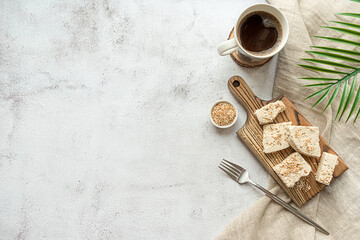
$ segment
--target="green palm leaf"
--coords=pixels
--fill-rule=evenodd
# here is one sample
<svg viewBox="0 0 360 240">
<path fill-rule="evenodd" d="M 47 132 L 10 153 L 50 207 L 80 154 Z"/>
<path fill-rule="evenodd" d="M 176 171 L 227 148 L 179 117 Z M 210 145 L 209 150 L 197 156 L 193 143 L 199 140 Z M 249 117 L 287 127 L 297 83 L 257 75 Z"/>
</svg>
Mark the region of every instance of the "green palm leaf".
<svg viewBox="0 0 360 240">
<path fill-rule="evenodd" d="M 341 99 L 338 109 L 335 119 L 336 120 L 339 114 L 340 113 L 343 106 L 345 102 L 347 89 L 348 83 L 348 77 L 345 81 L 345 83 Z"/>
<path fill-rule="evenodd" d="M 360 14 L 356 13 L 337 13 L 337 15 L 350 16 L 351 17 L 360 18 Z"/>
<path fill-rule="evenodd" d="M 345 56 L 337 54 L 325 52 L 315 51 L 306 51 L 306 52 L 321 56 L 327 57 L 339 60 L 351 62 L 360 63 L 360 60 L 358 59 Z"/>
<path fill-rule="evenodd" d="M 308 69 L 315 71 L 324 72 L 338 74 L 345 74 L 347 73 L 339 71 L 323 68 L 310 65 L 304 65 L 300 64 L 298 65 Z"/>
<path fill-rule="evenodd" d="M 356 81 L 356 77 L 354 76 L 351 86 L 349 91 L 348 96 L 345 102 L 342 113 L 341 114 L 339 120 L 340 121 L 345 112 L 349 105 L 353 95 Z"/>
<path fill-rule="evenodd" d="M 304 87 L 313 87 L 322 86 L 326 86 L 334 83 L 319 83 L 317 84 L 312 84 L 301 86 Z"/>
<path fill-rule="evenodd" d="M 342 33 L 353 35 L 359 37 L 360 37 L 360 32 L 356 31 L 343 28 L 331 27 L 322 27 L 325 28 L 331 29 Z"/>
<path fill-rule="evenodd" d="M 354 23 L 354 18 L 360 18 L 360 13 L 337 13 L 337 15 L 345 16 L 349 20 L 333 21 L 329 21 L 329 23 L 337 24 L 337 26 L 322 26 L 331 33 L 341 33 L 345 36 L 355 36 L 355 39 L 346 39 L 342 37 L 336 37 L 329 35 L 313 37 L 326 40 L 339 44 L 351 45 L 354 49 L 350 50 L 342 48 L 323 46 L 309 46 L 314 50 L 305 51 L 315 57 L 309 58 L 300 58 L 309 64 L 298 64 L 303 68 L 320 73 L 324 76 L 304 77 L 299 79 L 316 82 L 302 86 L 307 88 L 314 87 L 318 87 L 322 88 L 304 99 L 314 98 L 318 98 L 313 107 L 317 105 L 325 99 L 332 92 L 331 96 L 323 110 L 324 111 L 334 103 L 340 91 L 340 87 L 343 87 L 334 120 L 338 119 L 340 121 L 346 112 L 350 109 L 345 121 L 346 123 L 357 110 L 354 120 L 355 123 L 360 115 L 360 85 L 355 92 L 355 88 L 357 81 L 357 74 L 360 73 L 360 24 Z M 360 0 L 349 0 L 358 3 L 360 3 Z"/>
<path fill-rule="evenodd" d="M 356 96 L 349 114 L 346 120 L 346 123 L 352 115 L 359 102 L 360 98 L 360 85 L 359 88 L 358 88 Z M 356 77 L 357 76 L 354 76 L 354 80 Z"/>
<path fill-rule="evenodd" d="M 327 91 L 319 98 L 317 102 L 315 102 L 315 104 L 311 107 L 313 108 L 314 107 L 324 99 L 328 94 L 331 88 L 330 86 Z"/>
<path fill-rule="evenodd" d="M 359 109 L 354 120 L 355 123 L 360 113 L 360 107 Z"/>
<path fill-rule="evenodd" d="M 350 45 L 358 47 L 360 47 L 360 43 L 358 42 L 356 42 L 344 39 L 337 38 L 327 37 L 317 36 L 315 36 L 313 37 L 325 39 L 336 42 Z"/>
<path fill-rule="evenodd" d="M 360 29 L 360 25 L 356 24 L 349 23 L 345 22 L 333 21 L 328 21 L 330 22 L 339 24 L 345 26 L 354 28 L 359 29 Z"/>
<path fill-rule="evenodd" d="M 325 78 L 309 77 L 304 77 L 299 79 L 302 79 L 306 80 L 321 81 L 337 81 L 340 79 L 332 78 Z"/>
<path fill-rule="evenodd" d="M 329 88 L 331 87 L 329 86 L 325 88 L 320 90 L 309 96 L 305 98 L 305 100 L 316 96 L 322 93 L 328 89 Z"/>
<path fill-rule="evenodd" d="M 314 59 L 302 58 L 302 60 L 310 62 L 320 63 L 321 64 L 333 66 L 337 67 L 346 68 L 355 69 L 357 68 L 349 65 L 348 65 L 335 62 L 331 61 L 324 60 L 318 59 Z"/>
<path fill-rule="evenodd" d="M 327 109 L 334 100 L 339 90 L 340 84 L 338 84 L 333 93 L 331 97 L 328 102 L 328 103 L 324 109 L 323 112 Z"/>
<path fill-rule="evenodd" d="M 346 54 L 351 55 L 360 56 L 360 52 L 353 51 L 344 49 L 333 48 L 320 46 L 312 46 L 310 47 L 315 48 L 329 51 L 334 52 Z"/>
<path fill-rule="evenodd" d="M 330 29 L 343 33 L 355 36 L 360 37 L 360 32 L 358 31 L 356 31 L 344 28 L 334 27 L 328 27 L 324 26 L 323 28 L 327 28 Z"/>
</svg>

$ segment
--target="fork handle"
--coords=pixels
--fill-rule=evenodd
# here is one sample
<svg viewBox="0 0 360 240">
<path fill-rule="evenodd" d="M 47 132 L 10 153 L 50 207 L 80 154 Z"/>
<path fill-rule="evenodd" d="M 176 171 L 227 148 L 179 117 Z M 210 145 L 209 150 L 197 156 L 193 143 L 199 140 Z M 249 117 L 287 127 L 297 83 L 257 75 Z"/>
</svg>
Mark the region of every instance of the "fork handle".
<svg viewBox="0 0 360 240">
<path fill-rule="evenodd" d="M 324 234 L 329 235 L 329 232 L 328 232 L 323 228 L 312 220 L 303 214 L 297 209 L 293 207 L 289 204 L 284 201 L 280 198 L 273 194 L 269 191 L 258 184 L 250 180 L 248 182 L 262 191 L 269 197 L 276 202 L 297 216 L 304 221 L 313 226 Z"/>
</svg>

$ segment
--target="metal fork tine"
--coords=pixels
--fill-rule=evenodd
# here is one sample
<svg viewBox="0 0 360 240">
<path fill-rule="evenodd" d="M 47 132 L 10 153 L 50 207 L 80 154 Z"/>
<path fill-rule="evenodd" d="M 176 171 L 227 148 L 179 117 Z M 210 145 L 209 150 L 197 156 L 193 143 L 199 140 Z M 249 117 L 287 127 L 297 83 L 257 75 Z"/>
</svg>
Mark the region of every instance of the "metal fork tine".
<svg viewBox="0 0 360 240">
<path fill-rule="evenodd" d="M 241 174 L 242 172 L 238 169 L 233 166 L 232 167 L 229 163 L 228 165 L 227 163 L 222 161 L 221 164 L 225 165 L 226 166 L 235 172 L 236 172 L 237 175 Z"/>
<path fill-rule="evenodd" d="M 223 159 L 218 167 L 226 173 L 229 177 L 235 181 L 240 184 L 247 183 L 249 183 L 256 187 L 262 191 L 269 197 L 276 202 L 294 214 L 307 223 L 313 226 L 320 231 L 326 234 L 327 235 L 329 235 L 329 232 L 328 232 L 323 228 L 315 222 L 303 214 L 297 209 L 293 207 L 281 199 L 253 181 L 251 181 L 248 174 L 242 175 L 247 172 L 245 169 L 240 166 Z M 240 176 L 244 176 L 242 180 Z"/>
<path fill-rule="evenodd" d="M 242 172 L 246 170 L 242 167 L 229 161 L 225 159 L 222 160 L 225 161 L 231 165 L 232 165 Z"/>
<path fill-rule="evenodd" d="M 231 173 L 227 171 L 229 170 L 227 170 L 221 166 L 217 166 L 222 170 L 234 180 L 236 181 L 236 176 L 235 176 Z"/>
<path fill-rule="evenodd" d="M 237 177 L 241 174 L 240 173 L 236 171 L 233 170 L 233 169 L 226 165 L 222 162 L 221 161 L 220 166 L 221 166 L 228 170 L 229 171 L 234 175 Z"/>
</svg>

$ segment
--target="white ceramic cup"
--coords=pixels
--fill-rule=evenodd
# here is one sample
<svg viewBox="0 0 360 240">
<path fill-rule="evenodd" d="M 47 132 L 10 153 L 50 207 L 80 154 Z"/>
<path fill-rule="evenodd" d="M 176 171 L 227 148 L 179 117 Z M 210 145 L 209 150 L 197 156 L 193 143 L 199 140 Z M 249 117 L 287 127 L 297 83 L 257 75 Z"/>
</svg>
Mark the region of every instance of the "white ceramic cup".
<svg viewBox="0 0 360 240">
<path fill-rule="evenodd" d="M 260 61 L 267 58 L 271 57 L 278 53 L 285 45 L 287 41 L 289 33 L 289 25 L 287 20 L 284 14 L 277 8 L 271 5 L 267 4 L 256 4 L 249 7 L 242 12 L 238 19 L 234 28 L 234 38 L 228 40 L 220 44 L 217 48 L 218 52 L 221 56 L 225 56 L 238 50 L 240 54 L 244 55 L 246 57 L 251 59 L 248 60 L 255 61 Z M 282 36 L 281 41 L 278 47 L 269 53 L 265 55 L 258 55 L 253 52 L 248 51 L 242 46 L 240 38 L 238 40 L 240 26 L 239 25 L 247 15 L 253 12 L 257 12 L 259 11 L 266 12 L 274 16 L 279 22 L 282 29 Z"/>
</svg>

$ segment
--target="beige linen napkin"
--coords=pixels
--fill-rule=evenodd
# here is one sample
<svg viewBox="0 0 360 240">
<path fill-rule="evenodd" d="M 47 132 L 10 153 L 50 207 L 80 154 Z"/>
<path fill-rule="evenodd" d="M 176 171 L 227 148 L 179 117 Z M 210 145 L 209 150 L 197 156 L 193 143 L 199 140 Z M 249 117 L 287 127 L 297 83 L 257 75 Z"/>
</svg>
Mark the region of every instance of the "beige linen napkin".
<svg viewBox="0 0 360 240">
<path fill-rule="evenodd" d="M 300 86 L 311 83 L 297 78 L 315 75 L 316 73 L 306 71 L 297 66 L 300 62 L 299 58 L 311 56 L 303 51 L 309 50 L 310 45 L 335 46 L 348 49 L 355 49 L 350 46 L 341 45 L 313 37 L 315 35 L 335 35 L 330 31 L 319 26 L 329 26 L 328 20 L 344 20 L 359 21 L 353 18 L 338 16 L 333 13 L 346 12 L 360 12 L 360 5 L 346 0 L 270 0 L 269 2 L 282 10 L 288 18 L 290 26 L 290 36 L 287 44 L 280 54 L 274 88 L 273 97 L 284 94 L 294 103 L 313 125 L 319 126 L 323 136 L 348 165 L 349 169 L 338 179 L 302 207 L 301 211 L 314 220 L 330 232 L 330 236 L 326 236 L 301 220 L 265 196 L 244 212 L 223 230 L 216 239 L 287 239 L 360 239 L 360 120 L 356 123 L 333 122 L 339 100 L 339 95 L 335 100 L 331 107 L 322 114 L 322 110 L 327 102 L 327 98 L 318 106 L 312 109 L 311 107 L 315 100 L 304 100 L 305 97 L 313 93 L 315 89 L 302 88 Z M 283 199 L 290 203 L 290 199 L 274 180 L 270 178 L 269 189 Z M 359 42 L 358 38 L 346 35 L 336 34 L 345 38 Z"/>
</svg>

